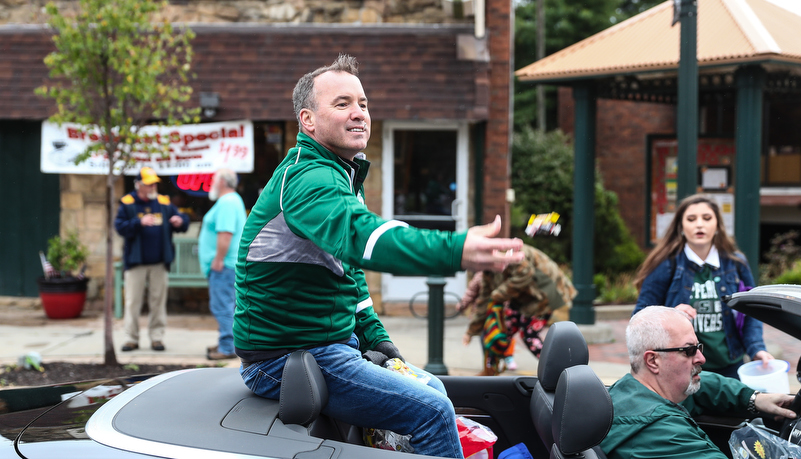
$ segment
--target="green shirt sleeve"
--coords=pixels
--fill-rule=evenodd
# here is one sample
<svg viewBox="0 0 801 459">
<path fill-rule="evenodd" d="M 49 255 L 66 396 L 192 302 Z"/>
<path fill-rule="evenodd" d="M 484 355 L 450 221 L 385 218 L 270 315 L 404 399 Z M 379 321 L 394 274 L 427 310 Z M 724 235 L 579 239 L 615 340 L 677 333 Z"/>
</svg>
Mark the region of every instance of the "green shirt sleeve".
<svg viewBox="0 0 801 459">
<path fill-rule="evenodd" d="M 701 372 L 701 385 L 699 391 L 686 399 L 682 404 L 693 417 L 702 414 L 718 414 L 730 416 L 737 415 L 748 416 L 747 408 L 748 402 L 754 390 L 738 380 L 732 378 L 728 378 L 712 372 Z"/>
<path fill-rule="evenodd" d="M 400 275 L 449 275 L 461 270 L 461 259 L 466 232 L 456 233 L 413 228 L 401 222 L 385 220 L 372 212 L 357 197 L 350 188 L 349 182 L 342 172 L 330 167 L 318 167 L 297 174 L 290 178 L 282 198 L 282 205 L 287 224 L 293 232 L 310 240 L 326 252 L 348 264 L 360 268 Z"/>
</svg>

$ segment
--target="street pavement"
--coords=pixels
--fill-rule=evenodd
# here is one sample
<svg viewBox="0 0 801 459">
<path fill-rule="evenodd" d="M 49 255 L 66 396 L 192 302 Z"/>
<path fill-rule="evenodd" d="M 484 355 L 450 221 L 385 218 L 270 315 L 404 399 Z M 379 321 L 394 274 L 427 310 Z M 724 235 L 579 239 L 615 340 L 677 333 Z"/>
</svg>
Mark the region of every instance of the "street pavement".
<svg viewBox="0 0 801 459">
<path fill-rule="evenodd" d="M 0 301 L 0 365 L 17 364 L 19 357 L 31 352 L 40 353 L 45 368 L 48 361 L 67 361 L 79 363 L 102 363 L 104 344 L 103 319 L 99 312 L 86 312 L 78 319 L 48 320 L 35 301 L 26 303 L 13 301 Z M 442 363 L 450 375 L 476 375 L 482 369 L 482 353 L 479 339 L 473 339 L 466 347 L 461 342 L 469 320 L 463 316 L 445 320 L 442 356 L 429 355 L 428 321 L 411 316 L 406 308 L 389 308 L 381 319 L 390 336 L 408 362 L 424 368 L 430 363 Z M 205 347 L 216 344 L 216 321 L 208 314 L 173 314 L 168 317 L 168 327 L 164 341 L 167 350 L 160 352 L 151 350 L 146 330 L 146 317 L 141 318 L 142 334 L 139 350 L 128 352 L 119 351 L 125 340 L 120 319 L 113 320 L 113 339 L 118 361 L 123 364 L 133 363 L 140 364 L 155 363 L 162 364 L 211 365 L 216 363 L 205 359 Z M 579 326 L 589 346 L 590 365 L 605 384 L 612 384 L 629 371 L 628 359 L 625 346 L 625 329 L 631 306 L 613 307 L 603 306 L 596 308 L 596 324 Z M 777 358 L 789 361 L 792 369 L 801 355 L 801 342 L 767 325 L 764 334 L 768 350 Z M 514 355 L 518 370 L 504 374 L 536 375 L 538 361 L 518 339 Z M 788 375 L 791 392 L 795 392 L 801 387 L 792 370 Z M 238 367 L 238 360 L 220 361 L 227 366 Z"/>
</svg>

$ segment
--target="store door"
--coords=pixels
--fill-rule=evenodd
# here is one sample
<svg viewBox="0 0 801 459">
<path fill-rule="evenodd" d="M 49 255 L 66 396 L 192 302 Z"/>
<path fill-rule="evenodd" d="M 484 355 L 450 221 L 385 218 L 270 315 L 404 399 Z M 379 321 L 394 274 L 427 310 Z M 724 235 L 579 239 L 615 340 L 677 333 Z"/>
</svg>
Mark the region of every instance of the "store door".
<svg viewBox="0 0 801 459">
<path fill-rule="evenodd" d="M 59 233 L 60 200 L 59 175 L 40 173 L 40 154 L 41 122 L 6 121 L 0 123 L 0 195 L 3 203 L 4 215 L 0 222 L 0 295 L 38 297 L 36 278 L 42 276 L 42 268 L 38 254 L 39 250 L 47 252 L 47 239 Z"/>
<path fill-rule="evenodd" d="M 466 124 L 460 123 L 439 124 L 403 123 L 386 122 L 384 127 L 382 173 L 383 180 L 382 213 L 384 218 L 404 221 L 415 227 L 451 231 L 461 231 L 467 228 L 468 132 Z M 416 292 L 427 291 L 426 277 L 406 277 L 383 274 L 382 279 L 382 301 L 408 301 Z M 466 286 L 465 273 L 461 272 L 447 279 L 445 291 L 459 296 L 463 294 Z M 453 295 L 447 295 L 446 300 L 452 299 Z"/>
</svg>

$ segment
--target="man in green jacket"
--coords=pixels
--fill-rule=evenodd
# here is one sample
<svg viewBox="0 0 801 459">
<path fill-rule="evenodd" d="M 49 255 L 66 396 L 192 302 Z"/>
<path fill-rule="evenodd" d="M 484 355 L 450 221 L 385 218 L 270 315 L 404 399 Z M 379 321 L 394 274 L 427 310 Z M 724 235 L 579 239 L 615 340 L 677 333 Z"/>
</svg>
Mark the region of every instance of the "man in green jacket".
<svg viewBox="0 0 801 459">
<path fill-rule="evenodd" d="M 522 259 L 520 239 L 494 239 L 500 230 L 500 220 L 459 233 L 415 229 L 400 221 L 386 221 L 368 210 L 364 202 L 363 185 L 369 166 L 362 153 L 370 136 L 370 115 L 354 57 L 341 55 L 332 65 L 315 70 L 299 79 L 293 93 L 294 108 L 300 127 L 296 145 L 275 171 L 247 219 L 240 242 L 236 274 L 237 303 L 234 325 L 235 351 L 243 362 L 241 371 L 245 384 L 257 394 L 274 400 L 279 397 L 282 371 L 288 353 L 305 348 L 315 357 L 328 385 L 329 401 L 322 413 L 356 426 L 390 430 L 411 437 L 410 443 L 417 453 L 446 457 L 462 457 L 454 411 L 441 382 L 435 376 L 426 384 L 380 367 L 389 359 L 402 358 L 373 309 L 363 269 L 402 275 L 447 275 L 463 269 L 497 271 Z M 412 370 L 422 375 L 424 371 L 412 366 Z"/>
<path fill-rule="evenodd" d="M 609 459 L 624 458 L 726 458 L 723 453 L 691 418 L 702 413 L 750 416 L 761 413 L 794 418 L 796 414 L 787 408 L 794 398 L 787 394 L 764 394 L 754 390 L 737 380 L 709 372 L 701 374 L 701 366 L 705 360 L 691 321 L 686 314 L 674 308 L 651 306 L 642 310 L 633 316 L 626 330 L 626 339 L 632 371 L 609 388 L 614 408 L 614 420 L 610 431 L 600 446 Z"/>
</svg>

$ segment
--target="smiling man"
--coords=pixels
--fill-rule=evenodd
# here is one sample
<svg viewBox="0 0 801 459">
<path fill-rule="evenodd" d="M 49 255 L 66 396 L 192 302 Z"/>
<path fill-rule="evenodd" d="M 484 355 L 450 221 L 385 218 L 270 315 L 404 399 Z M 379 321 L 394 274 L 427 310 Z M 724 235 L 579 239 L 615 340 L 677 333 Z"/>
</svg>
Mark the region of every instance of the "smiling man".
<svg viewBox="0 0 801 459">
<path fill-rule="evenodd" d="M 329 401 L 322 413 L 353 425 L 388 430 L 411 437 L 411 444 L 417 453 L 445 457 L 462 457 L 454 410 L 441 381 L 432 376 L 427 385 L 379 366 L 391 358 L 403 359 L 373 309 L 363 269 L 403 275 L 446 275 L 462 269 L 501 271 L 508 264 L 522 260 L 520 239 L 494 239 L 500 230 L 500 220 L 459 233 L 415 229 L 400 221 L 387 221 L 372 213 L 364 203 L 363 185 L 369 166 L 363 154 L 370 136 L 371 121 L 366 96 L 358 76 L 356 59 L 341 54 L 333 64 L 304 75 L 293 90 L 293 102 L 300 129 L 296 144 L 275 171 L 247 219 L 241 239 L 236 270 L 237 305 L 234 324 L 235 351 L 243 361 L 241 372 L 246 385 L 260 396 L 278 400 L 284 363 L 292 350 L 307 349 L 315 358 L 328 385 Z"/>
<path fill-rule="evenodd" d="M 734 379 L 707 372 L 702 373 L 701 366 L 704 362 L 703 345 L 699 343 L 688 315 L 678 309 L 660 306 L 650 306 L 633 315 L 626 330 L 626 339 L 631 368 L 631 372 L 613 385 L 609 390 L 614 406 L 614 420 L 610 431 L 600 446 L 609 459 L 644 457 L 699 458 L 722 458 L 726 457 L 691 417 L 702 414 L 712 414 L 752 416 L 761 413 L 794 418 L 795 414 L 786 408 L 794 398 L 787 394 L 763 394 Z"/>
</svg>

